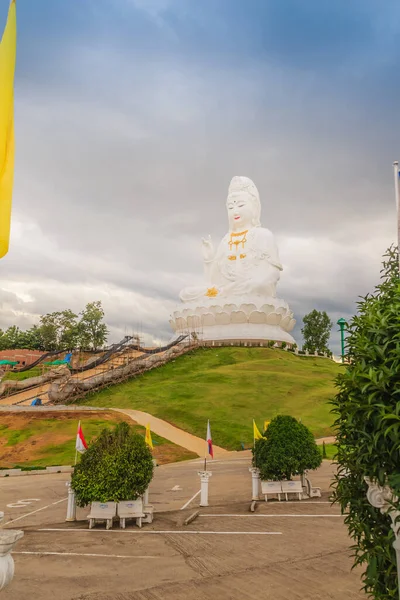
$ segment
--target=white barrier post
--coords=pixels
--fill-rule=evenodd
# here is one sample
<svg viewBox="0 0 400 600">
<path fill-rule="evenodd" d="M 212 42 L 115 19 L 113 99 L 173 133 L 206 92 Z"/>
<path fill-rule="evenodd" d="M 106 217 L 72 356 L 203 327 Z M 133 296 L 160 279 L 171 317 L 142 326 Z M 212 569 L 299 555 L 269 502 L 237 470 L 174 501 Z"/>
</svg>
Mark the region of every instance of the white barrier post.
<svg viewBox="0 0 400 600">
<path fill-rule="evenodd" d="M 212 472 L 206 471 L 201 471 L 197 473 L 200 477 L 201 483 L 200 506 L 205 507 L 209 506 L 208 501 L 208 487 L 209 479 L 212 475 Z"/>
<path fill-rule="evenodd" d="M 258 468 L 254 467 L 250 467 L 248 472 L 251 472 L 252 476 L 252 500 L 259 500 L 259 489 L 260 475 L 260 471 Z"/>
<path fill-rule="evenodd" d="M 66 485 L 68 488 L 68 496 L 66 521 L 71 522 L 76 521 L 76 508 L 75 493 L 73 489 L 72 490 L 71 482 L 67 482 Z"/>
<path fill-rule="evenodd" d="M 0 591 L 10 583 L 14 575 L 14 561 L 11 555 L 11 551 L 16 542 L 23 537 L 24 533 L 20 530 L 0 530 Z M 4 513 L 0 511 L 0 522 L 4 517 Z"/>
<path fill-rule="evenodd" d="M 149 505 L 149 488 L 147 488 L 143 495 L 143 505 L 145 506 Z"/>
</svg>

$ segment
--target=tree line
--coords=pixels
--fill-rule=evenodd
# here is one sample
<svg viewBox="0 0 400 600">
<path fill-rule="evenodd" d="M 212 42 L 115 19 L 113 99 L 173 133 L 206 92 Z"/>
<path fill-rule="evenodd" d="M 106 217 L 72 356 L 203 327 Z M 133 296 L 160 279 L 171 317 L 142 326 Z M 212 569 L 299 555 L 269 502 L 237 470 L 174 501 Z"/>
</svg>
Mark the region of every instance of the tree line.
<svg viewBox="0 0 400 600">
<path fill-rule="evenodd" d="M 26 349 L 44 351 L 65 351 L 74 349 L 97 350 L 105 345 L 109 333 L 104 320 L 104 311 L 100 300 L 86 304 L 86 308 L 78 314 L 69 309 L 49 313 L 41 316 L 38 324 L 25 331 L 14 325 L 4 331 L 0 329 L 0 350 L 13 349 Z"/>
</svg>

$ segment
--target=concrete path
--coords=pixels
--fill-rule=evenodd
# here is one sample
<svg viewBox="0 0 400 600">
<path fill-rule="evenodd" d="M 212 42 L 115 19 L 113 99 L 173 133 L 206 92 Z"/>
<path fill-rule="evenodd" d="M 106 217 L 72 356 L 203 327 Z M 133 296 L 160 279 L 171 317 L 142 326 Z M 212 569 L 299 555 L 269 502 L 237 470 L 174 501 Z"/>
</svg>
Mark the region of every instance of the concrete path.
<svg viewBox="0 0 400 600">
<path fill-rule="evenodd" d="M 322 445 L 323 443 L 328 444 L 333 444 L 336 442 L 336 438 L 333 436 L 328 436 L 330 437 L 325 437 L 316 439 L 316 444 L 318 445 Z"/>
<path fill-rule="evenodd" d="M 126 415 L 142 426 L 150 425 L 151 431 L 175 444 L 185 448 L 203 457 L 206 450 L 206 440 L 197 437 L 180 429 L 165 421 L 155 417 L 148 413 L 140 411 L 128 409 L 119 409 L 113 408 L 112 410 Z M 213 445 L 214 457 L 219 458 L 229 454 L 229 451 L 217 446 Z"/>
</svg>

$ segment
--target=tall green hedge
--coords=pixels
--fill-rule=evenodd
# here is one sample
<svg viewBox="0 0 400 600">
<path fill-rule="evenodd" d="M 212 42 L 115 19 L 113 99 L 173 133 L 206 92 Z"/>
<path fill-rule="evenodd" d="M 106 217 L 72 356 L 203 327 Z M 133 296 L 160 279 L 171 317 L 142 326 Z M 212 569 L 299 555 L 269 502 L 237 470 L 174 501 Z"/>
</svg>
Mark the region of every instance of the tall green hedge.
<svg viewBox="0 0 400 600">
<path fill-rule="evenodd" d="M 261 480 L 290 480 L 293 476 L 301 474 L 308 470 L 316 469 L 322 463 L 322 455 L 316 444 L 311 431 L 302 423 L 291 416 L 279 415 L 271 421 L 261 439 L 257 440 L 253 449 L 253 465 L 260 469 Z"/>
<path fill-rule="evenodd" d="M 390 518 L 371 506 L 366 498 L 367 484 L 363 481 L 366 476 L 382 485 L 389 484 L 400 498 L 400 286 L 397 249 L 391 247 L 385 256 L 383 264 L 382 281 L 373 294 L 367 296 L 358 303 L 358 314 L 349 323 L 347 337 L 347 356 L 350 361 L 345 373 L 339 375 L 337 381 L 338 393 L 333 403 L 336 416 L 338 473 L 335 485 L 335 499 L 340 503 L 350 535 L 355 543 L 352 548 L 356 565 L 364 565 L 363 581 L 365 592 L 375 599 L 386 600 L 398 597 L 398 589 L 395 551 L 392 546 L 394 539 Z M 397 506 L 400 511 L 400 501 Z"/>
<path fill-rule="evenodd" d="M 91 443 L 74 470 L 71 481 L 71 485 L 75 492 L 78 506 L 83 507 L 95 501 L 101 502 L 134 500 L 145 492 L 152 478 L 154 468 L 151 453 L 142 436 L 134 433 L 127 423 L 123 422 L 116 426 L 114 430 L 104 429 L 96 440 Z"/>
</svg>

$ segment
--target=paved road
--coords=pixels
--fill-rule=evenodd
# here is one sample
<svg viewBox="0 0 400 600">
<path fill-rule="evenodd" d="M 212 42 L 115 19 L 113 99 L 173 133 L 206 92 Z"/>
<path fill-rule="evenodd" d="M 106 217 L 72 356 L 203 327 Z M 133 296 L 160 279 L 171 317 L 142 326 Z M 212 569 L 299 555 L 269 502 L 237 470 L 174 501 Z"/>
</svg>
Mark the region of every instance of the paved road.
<svg viewBox="0 0 400 600">
<path fill-rule="evenodd" d="M 47 600 L 191 600 L 255 600 L 261 597 L 267 600 L 362 600 L 359 575 L 351 569 L 347 533 L 337 507 L 332 507 L 328 499 L 333 467 L 326 460 L 312 478 L 313 484 L 323 487 L 322 499 L 299 502 L 259 502 L 255 514 L 249 512 L 251 485 L 249 453 L 238 453 L 210 465 L 213 474 L 210 483 L 210 507 L 200 509 L 200 516 L 189 525 L 184 525 L 185 518 L 198 509 L 198 495 L 185 510 L 180 510 L 199 490 L 198 470 L 203 466 L 200 460 L 158 467 L 150 489 L 150 499 L 157 512 L 154 522 L 140 530 L 132 525 L 122 532 L 116 527 L 107 533 L 102 525 L 89 532 L 85 520 L 72 524 L 65 524 L 66 498 L 65 482 L 69 476 L 59 475 L 44 475 L 10 478 L 1 481 L 0 510 L 6 510 L 7 528 L 25 528 L 25 536 L 15 548 L 16 576 L 5 594 L 6 600 L 20 600 L 28 595 Z M 18 508 L 18 501 L 31 499 L 31 504 Z M 79 508 L 78 519 L 86 518 L 87 510 Z"/>
</svg>

